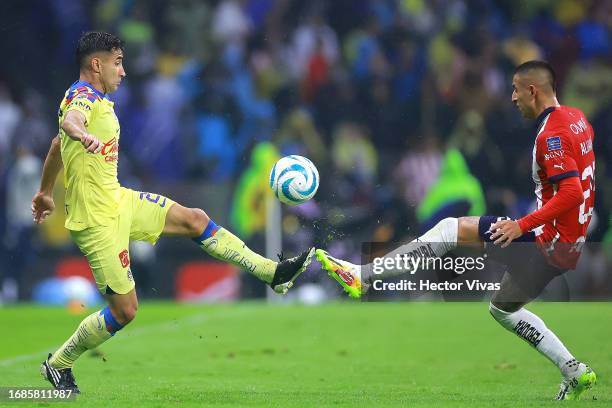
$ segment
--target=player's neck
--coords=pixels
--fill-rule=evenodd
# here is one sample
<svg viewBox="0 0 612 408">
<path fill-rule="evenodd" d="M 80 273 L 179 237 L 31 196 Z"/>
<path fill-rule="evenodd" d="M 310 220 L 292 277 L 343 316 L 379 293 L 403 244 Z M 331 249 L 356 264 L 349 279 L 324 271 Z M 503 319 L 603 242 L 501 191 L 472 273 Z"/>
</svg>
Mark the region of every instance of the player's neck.
<svg viewBox="0 0 612 408">
<path fill-rule="evenodd" d="M 560 105 L 556 97 L 557 96 L 552 95 L 552 96 L 545 98 L 541 101 L 540 102 L 536 102 L 536 117 L 537 117 L 544 111 L 549 108 L 554 107 L 559 107 Z"/>
<path fill-rule="evenodd" d="M 97 90 L 103 94 L 106 94 L 105 90 L 102 83 L 99 78 L 95 77 L 97 76 L 86 74 L 88 73 L 81 72 L 79 78 L 80 81 L 84 81 L 88 83 L 92 86 Z"/>
</svg>

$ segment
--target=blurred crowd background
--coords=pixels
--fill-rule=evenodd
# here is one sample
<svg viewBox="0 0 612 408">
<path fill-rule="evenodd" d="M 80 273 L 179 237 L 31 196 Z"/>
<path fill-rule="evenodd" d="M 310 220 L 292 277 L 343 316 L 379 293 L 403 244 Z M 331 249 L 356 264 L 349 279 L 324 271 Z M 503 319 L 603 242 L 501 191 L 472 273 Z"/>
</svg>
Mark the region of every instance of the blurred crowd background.
<svg viewBox="0 0 612 408">
<path fill-rule="evenodd" d="M 276 158 L 288 153 L 308 156 L 318 166 L 322 184 L 314 200 L 302 206 L 282 209 L 283 248 L 288 256 L 312 244 L 324 247 L 337 256 L 359 261 L 361 242 L 401 242 L 412 238 L 445 216 L 489 214 L 519 217 L 534 208 L 531 168 L 534 130 L 510 102 L 513 67 L 529 59 L 547 59 L 556 70 L 560 103 L 581 108 L 594 127 L 597 162 L 596 208 L 589 239 L 602 244 L 587 250 L 590 262 L 581 275 L 579 293 L 590 298 L 611 298 L 612 232 L 610 226 L 612 155 L 612 2 L 604 0 L 312 0 L 149 0 L 35 0 L 2 2 L 0 16 L 3 39 L 0 43 L 0 228 L 2 240 L 1 300 L 32 299 L 41 281 L 52 276 L 69 276 L 83 261 L 64 228 L 61 209 L 42 227 L 33 227 L 29 201 L 38 187 L 42 161 L 58 128 L 56 112 L 66 89 L 79 75 L 74 59 L 75 42 L 84 30 L 105 30 L 124 39 L 127 78 L 112 97 L 121 125 L 119 172 L 121 184 L 134 189 L 165 194 L 187 205 L 202 207 L 219 223 L 238 233 L 249 245 L 263 253 L 268 172 Z M 197 262 L 207 258 L 194 246 L 170 238 L 154 247 L 136 244 L 131 250 L 134 276 L 142 296 L 179 297 L 204 268 Z M 263 287 L 242 275 L 224 287 L 228 296 L 263 296 Z M 322 284 L 327 294 L 336 289 L 320 271 L 312 269 L 303 280 Z M 55 204 L 62 209 L 62 182 L 58 180 Z"/>
</svg>

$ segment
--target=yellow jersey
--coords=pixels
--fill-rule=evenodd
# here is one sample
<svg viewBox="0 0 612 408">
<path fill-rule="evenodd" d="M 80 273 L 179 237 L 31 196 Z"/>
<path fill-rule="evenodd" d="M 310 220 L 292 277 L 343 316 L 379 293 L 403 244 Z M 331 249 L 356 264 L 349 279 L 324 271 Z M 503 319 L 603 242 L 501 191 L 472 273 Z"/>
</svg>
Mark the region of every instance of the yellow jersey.
<svg viewBox="0 0 612 408">
<path fill-rule="evenodd" d="M 114 111 L 114 103 L 104 94 L 85 81 L 77 81 L 67 90 L 59 108 L 58 115 L 60 129 L 61 155 L 64 167 L 64 180 L 66 188 L 65 207 L 66 217 L 65 228 L 78 231 L 94 226 L 109 225 L 118 215 L 120 196 L 120 187 L 117 176 L 118 157 L 120 130 L 119 122 Z M 88 153 L 80 142 L 72 139 L 60 128 L 67 112 L 75 109 L 82 113 L 86 119 L 85 126 L 87 132 L 98 138 L 102 144 L 102 150 L 96 154 Z"/>
</svg>

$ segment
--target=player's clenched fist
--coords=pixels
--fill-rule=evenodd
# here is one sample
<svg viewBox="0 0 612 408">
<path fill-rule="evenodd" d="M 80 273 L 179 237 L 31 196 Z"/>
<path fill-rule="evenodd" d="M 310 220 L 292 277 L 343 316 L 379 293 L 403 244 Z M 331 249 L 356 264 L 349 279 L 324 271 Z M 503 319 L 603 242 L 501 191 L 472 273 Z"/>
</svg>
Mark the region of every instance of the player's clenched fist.
<svg viewBox="0 0 612 408">
<path fill-rule="evenodd" d="M 88 133 L 85 133 L 81 138 L 81 143 L 88 153 L 97 153 L 101 152 L 102 144 L 95 136 Z"/>
</svg>

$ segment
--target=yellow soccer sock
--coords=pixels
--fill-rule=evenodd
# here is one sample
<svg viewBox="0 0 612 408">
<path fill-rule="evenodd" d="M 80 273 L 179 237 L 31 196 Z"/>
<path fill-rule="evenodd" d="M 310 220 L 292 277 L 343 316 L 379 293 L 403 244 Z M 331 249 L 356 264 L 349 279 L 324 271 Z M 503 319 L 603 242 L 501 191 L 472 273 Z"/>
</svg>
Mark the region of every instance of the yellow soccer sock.
<svg viewBox="0 0 612 408">
<path fill-rule="evenodd" d="M 110 338 L 119 330 L 123 327 L 115 320 L 107 305 L 107 307 L 88 316 L 82 321 L 74 333 L 50 358 L 49 363 L 53 368 L 59 369 L 70 368 L 81 354 L 87 350 L 95 348 Z"/>
<path fill-rule="evenodd" d="M 227 230 L 218 226 L 211 220 L 203 233 L 198 237 L 193 239 L 202 249 L 212 256 L 218 259 L 232 264 L 252 274 L 261 280 L 267 283 L 271 283 L 276 269 L 277 263 L 258 254 L 249 249 L 244 242 Z"/>
</svg>

